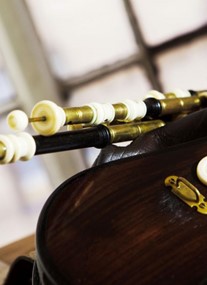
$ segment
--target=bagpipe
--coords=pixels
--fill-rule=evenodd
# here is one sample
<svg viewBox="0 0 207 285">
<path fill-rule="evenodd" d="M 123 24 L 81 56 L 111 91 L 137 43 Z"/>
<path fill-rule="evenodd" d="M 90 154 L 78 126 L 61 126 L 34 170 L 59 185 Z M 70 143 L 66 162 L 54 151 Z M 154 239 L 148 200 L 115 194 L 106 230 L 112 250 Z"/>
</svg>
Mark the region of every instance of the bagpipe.
<svg viewBox="0 0 207 285">
<path fill-rule="evenodd" d="M 207 105 L 207 91 L 184 91 L 178 90 L 173 93 L 163 94 L 157 91 L 152 90 L 147 95 L 145 100 L 133 101 L 135 100 L 126 100 L 120 103 L 114 104 L 108 104 L 92 103 L 81 107 L 63 108 L 48 100 L 44 100 L 37 103 L 32 110 L 30 118 L 22 110 L 13 110 L 7 117 L 7 121 L 10 128 L 16 131 L 16 134 L 0 135 L 0 164 L 15 162 L 19 160 L 29 160 L 35 155 L 47 153 L 77 149 L 88 147 L 95 147 L 102 148 L 109 144 L 132 140 L 144 133 L 165 125 L 165 121 L 159 119 L 171 115 L 186 114 L 200 109 Z M 39 136 L 32 136 L 28 133 L 24 131 L 30 122 L 34 130 Z M 63 126 L 68 126 L 68 132 L 59 132 Z"/>
<path fill-rule="evenodd" d="M 206 136 L 164 149 L 103 164 L 86 170 L 65 181 L 52 193 L 42 209 L 38 222 L 36 233 L 36 258 L 33 276 L 33 284 L 77 284 L 94 285 L 105 284 L 109 285 L 122 284 L 132 285 L 139 284 L 207 284 L 207 200 L 207 168 L 205 155 L 206 149 Z M 41 101 L 35 105 L 29 117 L 21 111 L 14 111 L 8 115 L 8 123 L 11 128 L 17 130 L 17 134 L 0 135 L 0 163 L 4 164 L 22 160 L 29 160 L 35 155 L 95 146 L 101 148 L 114 143 L 133 140 L 147 132 L 163 127 L 172 119 L 176 120 L 192 112 L 207 107 L 207 91 L 178 91 L 165 94 L 152 90 L 143 101 L 126 100 L 116 104 L 108 104 L 92 103 L 81 107 L 69 108 L 62 108 L 49 101 Z M 37 134 L 33 136 L 24 131 L 29 122 Z M 59 131 L 65 126 L 69 127 L 67 131 Z"/>
</svg>

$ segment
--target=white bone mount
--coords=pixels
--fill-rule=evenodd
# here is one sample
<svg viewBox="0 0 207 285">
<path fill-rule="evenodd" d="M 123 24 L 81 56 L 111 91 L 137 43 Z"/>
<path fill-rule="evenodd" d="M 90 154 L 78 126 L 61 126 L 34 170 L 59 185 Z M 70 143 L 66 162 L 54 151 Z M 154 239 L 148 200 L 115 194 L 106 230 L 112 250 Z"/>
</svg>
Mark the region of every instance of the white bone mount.
<svg viewBox="0 0 207 285">
<path fill-rule="evenodd" d="M 162 93 L 158 91 L 154 90 L 150 90 L 145 96 L 144 99 L 150 98 L 154 98 L 159 100 L 162 99 L 166 99 L 165 94 Z M 187 90 L 176 89 L 173 91 L 169 93 L 172 93 L 176 96 L 174 97 L 180 98 L 191 97 L 191 93 Z"/>
<path fill-rule="evenodd" d="M 34 130 L 38 133 L 45 136 L 49 136 L 54 134 L 58 132 L 60 128 L 64 125 L 66 120 L 66 116 L 64 110 L 53 102 L 48 100 L 44 100 L 39 102 L 33 107 L 31 114 L 31 118 L 45 117 L 45 121 L 41 121 L 31 122 L 31 124 Z"/>
<path fill-rule="evenodd" d="M 200 160 L 197 166 L 196 173 L 197 171 L 197 175 L 200 181 L 205 185 L 207 185 L 207 156 L 206 156 Z"/>
<path fill-rule="evenodd" d="M 35 141 L 31 135 L 25 132 L 20 132 L 22 133 L 5 135 L 0 135 L 0 142 L 4 145 L 5 149 L 5 153 L 4 157 L 0 160 L 0 164 L 5 164 L 15 162 L 19 160 L 30 160 L 34 155 L 36 151 L 36 145 Z"/>
<path fill-rule="evenodd" d="M 23 111 L 19 110 L 15 110 L 11 112 L 10 112 L 7 117 L 7 123 L 10 128 L 15 131 L 23 131 L 27 128 L 29 121 L 28 116 Z"/>
<path fill-rule="evenodd" d="M 97 125 L 105 122 L 109 122 L 109 123 L 113 121 L 115 117 L 115 110 L 112 104 L 106 103 L 108 104 L 104 104 L 96 103 L 92 102 L 92 103 L 86 105 L 89 106 L 93 111 L 93 118 L 89 124 L 93 124 Z"/>
<path fill-rule="evenodd" d="M 132 121 L 136 119 L 139 120 L 146 116 L 147 110 L 146 104 L 142 101 L 138 101 L 138 102 L 131 100 L 126 100 L 122 102 L 127 108 L 128 113 L 125 119 L 127 121 Z"/>
<path fill-rule="evenodd" d="M 191 97 L 191 93 L 187 90 L 183 91 L 185 90 L 178 89 L 176 89 L 170 93 L 176 94 L 174 95 L 178 98 L 180 98 Z"/>
<path fill-rule="evenodd" d="M 145 96 L 144 99 L 150 98 L 154 98 L 160 100 L 161 99 L 165 99 L 166 98 L 164 94 L 158 91 L 154 90 L 150 90 Z"/>
</svg>

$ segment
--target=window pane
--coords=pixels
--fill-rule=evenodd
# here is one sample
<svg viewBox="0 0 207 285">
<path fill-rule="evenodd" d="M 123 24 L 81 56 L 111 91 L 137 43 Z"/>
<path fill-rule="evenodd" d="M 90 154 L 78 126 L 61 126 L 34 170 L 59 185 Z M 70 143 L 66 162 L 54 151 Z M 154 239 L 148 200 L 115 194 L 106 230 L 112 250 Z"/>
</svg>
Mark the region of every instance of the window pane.
<svg viewBox="0 0 207 285">
<path fill-rule="evenodd" d="M 80 105 L 92 102 L 98 102 L 107 103 L 105 102 L 115 103 L 119 102 L 125 99 L 141 99 L 150 88 L 150 84 L 147 79 L 143 70 L 137 67 L 133 67 L 126 70 L 118 72 L 112 75 L 108 76 L 101 80 L 99 80 L 94 83 L 89 84 L 74 91 L 72 95 L 69 100 L 69 104 L 72 106 L 80 106 Z"/>
<path fill-rule="evenodd" d="M 74 76 L 95 68 L 99 65 L 103 65 L 112 62 L 135 52 L 137 52 L 137 49 L 122 2 L 118 0 L 90 0 L 86 1 L 76 0 L 65 1 L 47 0 L 27 0 L 30 9 L 39 33 L 48 52 L 52 66 L 58 76 L 63 77 Z"/>
<path fill-rule="evenodd" d="M 190 31 L 202 25 L 207 22 L 206 18 L 207 4 L 206 0 L 173 0 L 175 1 L 167 0 L 159 0 L 155 1 L 151 0 L 132 0 L 142 29 L 147 42 L 151 45 L 154 45 Z"/>
<path fill-rule="evenodd" d="M 207 53 L 206 54 L 207 46 L 207 37 L 205 37 L 199 41 L 195 41 L 190 44 L 180 47 L 165 53 L 157 57 L 157 63 L 159 67 L 160 74 L 160 78 L 164 87 L 165 91 L 172 91 L 172 89 L 180 88 L 189 89 L 193 89 L 197 90 L 206 89 L 207 85 L 206 83 L 207 81 L 206 71 Z"/>
<path fill-rule="evenodd" d="M 107 77 L 94 83 L 81 88 L 76 90 L 72 95 L 68 103 L 71 106 L 78 106 L 93 102 L 110 103 L 116 103 L 120 102 L 125 99 L 133 99 L 135 100 L 142 99 L 151 87 L 143 71 L 137 67 L 133 67 L 123 71 Z M 88 166 L 91 166 L 95 159 L 99 151 L 94 148 L 90 148 L 83 151 L 85 155 Z"/>
<path fill-rule="evenodd" d="M 15 92 L 12 84 L 8 74 L 1 55 L 0 53 L 0 104 L 5 104 L 14 99 L 15 97 Z"/>
</svg>

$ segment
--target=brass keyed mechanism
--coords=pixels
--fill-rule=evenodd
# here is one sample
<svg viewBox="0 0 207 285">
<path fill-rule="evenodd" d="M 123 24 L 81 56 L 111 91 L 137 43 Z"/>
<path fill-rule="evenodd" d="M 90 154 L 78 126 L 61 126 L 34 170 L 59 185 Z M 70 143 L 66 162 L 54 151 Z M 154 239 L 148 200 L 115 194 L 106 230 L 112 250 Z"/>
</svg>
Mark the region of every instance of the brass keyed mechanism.
<svg viewBox="0 0 207 285">
<path fill-rule="evenodd" d="M 207 214 L 207 204 L 204 197 L 195 186 L 192 185 L 189 181 L 182 177 L 174 176 L 170 176 L 165 179 L 165 185 L 171 187 L 172 192 L 184 202 L 191 207 L 195 207 L 199 213 L 206 214 Z"/>
</svg>

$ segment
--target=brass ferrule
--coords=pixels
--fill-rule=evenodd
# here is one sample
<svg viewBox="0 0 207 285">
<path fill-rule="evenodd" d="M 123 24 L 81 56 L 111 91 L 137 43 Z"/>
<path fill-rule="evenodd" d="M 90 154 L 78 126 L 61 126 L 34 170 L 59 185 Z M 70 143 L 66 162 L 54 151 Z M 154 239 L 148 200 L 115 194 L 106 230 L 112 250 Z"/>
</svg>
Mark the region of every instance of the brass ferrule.
<svg viewBox="0 0 207 285">
<path fill-rule="evenodd" d="M 173 99 L 178 97 L 173 93 L 166 93 L 163 95 L 167 98 L 165 99 Z"/>
<path fill-rule="evenodd" d="M 207 97 L 207 90 L 203 90 L 199 91 L 196 91 L 197 96 L 200 97 Z"/>
<path fill-rule="evenodd" d="M 65 124 L 79 124 L 83 123 L 86 124 L 90 123 L 93 119 L 94 115 L 94 113 L 93 109 L 89 106 L 83 106 L 81 107 L 63 108 L 64 111 L 66 115 L 66 119 Z M 113 104 L 113 106 L 115 110 L 115 120 L 123 120 L 127 117 L 128 111 L 126 105 L 122 103 L 116 103 L 118 104 Z"/>
<path fill-rule="evenodd" d="M 81 107 L 63 108 L 64 111 L 66 116 L 66 120 L 65 124 L 69 124 L 84 123 L 89 123 L 92 121 L 94 114 L 93 110 L 91 107 L 87 106 L 83 106 Z"/>
<path fill-rule="evenodd" d="M 1 141 L 0 143 L 0 161 L 2 158 L 3 160 L 6 154 L 6 147 Z"/>
<path fill-rule="evenodd" d="M 142 134 L 150 131 L 157 128 L 164 126 L 165 124 L 163 121 L 159 120 L 156 120 L 152 121 L 140 122 L 136 122 L 125 124 L 108 126 L 109 131 L 111 136 L 111 143 L 113 143 L 127 141 L 135 139 L 137 137 Z"/>
<path fill-rule="evenodd" d="M 201 99 L 197 96 L 190 96 L 192 97 L 178 98 L 170 99 L 166 99 L 160 100 L 160 102 L 162 109 L 161 113 L 162 117 L 164 115 L 180 113 L 186 113 L 192 111 L 198 110 L 201 106 Z"/>
<path fill-rule="evenodd" d="M 88 125 L 82 124 L 68 124 L 67 127 L 67 131 L 71 131 L 80 130 L 84 128 L 84 127 Z"/>
<path fill-rule="evenodd" d="M 117 104 L 113 104 L 113 106 L 115 110 L 115 120 L 120 120 L 120 121 L 125 119 L 127 117 L 128 111 L 128 110 L 125 104 L 121 103 L 115 103 Z"/>
</svg>

